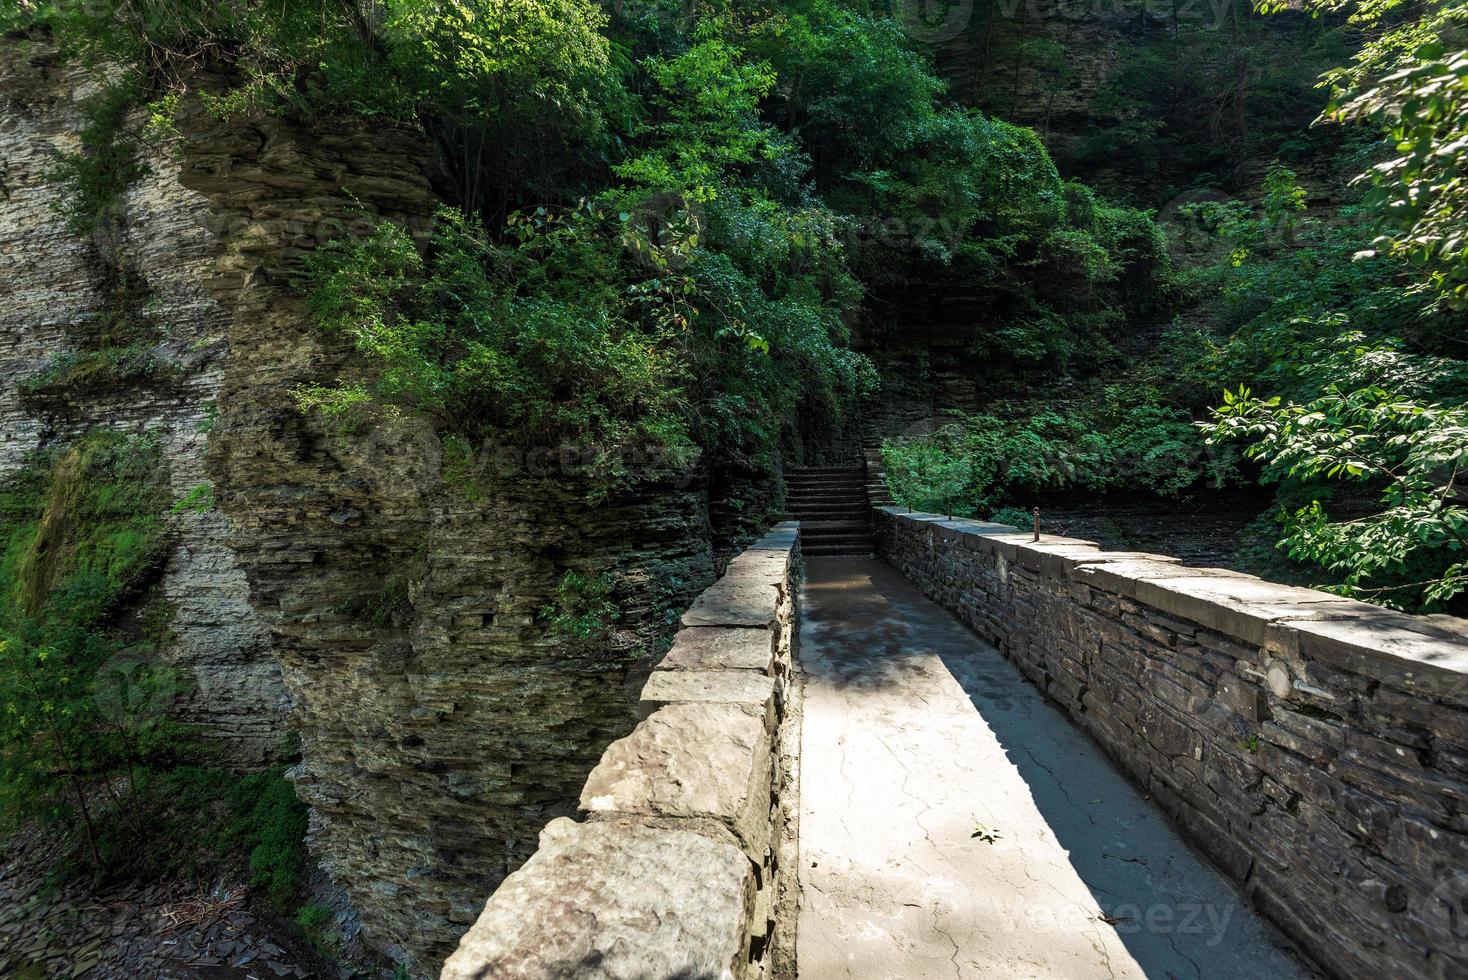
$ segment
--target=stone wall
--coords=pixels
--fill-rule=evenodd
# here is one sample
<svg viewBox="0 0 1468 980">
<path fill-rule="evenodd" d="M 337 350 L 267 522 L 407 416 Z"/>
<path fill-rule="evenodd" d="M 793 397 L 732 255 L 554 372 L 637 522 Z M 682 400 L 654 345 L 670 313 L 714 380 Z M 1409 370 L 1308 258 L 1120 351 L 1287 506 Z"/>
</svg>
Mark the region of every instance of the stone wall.
<svg viewBox="0 0 1468 980">
<path fill-rule="evenodd" d="M 726 573 L 684 612 L 673 646 L 643 687 L 639 706 L 643 719 L 629 735 L 610 745 L 586 782 L 580 797 L 581 822 L 562 816 L 545 825 L 537 853 L 496 891 L 443 970 L 445 980 L 560 976 L 584 978 L 739 978 L 771 975 L 791 947 L 779 909 L 794 887 L 784 877 L 794 872 L 793 800 L 787 696 L 795 631 L 794 585 L 799 557 L 798 525 L 783 523 L 732 561 Z"/>
<path fill-rule="evenodd" d="M 1014 533 L 1014 528 L 905 512 L 889 506 L 876 511 L 879 552 L 927 594 L 993 643 L 1134 777 L 1221 869 L 1241 883 L 1250 900 L 1313 960 L 1337 977 L 1443 978 L 1468 972 L 1468 942 L 1462 930 L 1468 866 L 1468 622 L 1444 616 L 1409 616 L 1312 590 L 1278 585 L 1222 569 L 1189 568 L 1157 555 L 1102 552 L 1089 542 Z"/>
</svg>

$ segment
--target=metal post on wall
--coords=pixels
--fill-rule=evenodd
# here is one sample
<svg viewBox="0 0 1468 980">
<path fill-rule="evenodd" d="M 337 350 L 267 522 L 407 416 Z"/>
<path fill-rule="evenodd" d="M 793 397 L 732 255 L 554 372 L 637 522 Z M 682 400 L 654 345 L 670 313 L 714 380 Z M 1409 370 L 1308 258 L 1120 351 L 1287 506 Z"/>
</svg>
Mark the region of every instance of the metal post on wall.
<svg viewBox="0 0 1468 980">
<path fill-rule="evenodd" d="M 1040 526 L 1040 522 L 1041 512 L 1038 506 L 1033 509 L 1033 542 L 1039 542 L 1041 537 Z"/>
</svg>

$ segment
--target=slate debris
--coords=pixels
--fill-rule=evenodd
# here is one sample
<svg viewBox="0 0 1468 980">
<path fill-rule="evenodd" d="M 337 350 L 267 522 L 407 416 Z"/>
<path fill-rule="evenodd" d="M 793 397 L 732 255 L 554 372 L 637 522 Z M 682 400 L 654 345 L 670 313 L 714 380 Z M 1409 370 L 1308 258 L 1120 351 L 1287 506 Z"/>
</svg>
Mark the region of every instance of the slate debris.
<svg viewBox="0 0 1468 980">
<path fill-rule="evenodd" d="M 281 934 L 278 927 L 240 906 L 191 924 L 173 925 L 181 899 L 195 899 L 200 906 L 220 903 L 232 890 L 218 885 L 203 895 L 183 893 L 178 886 L 133 882 L 97 891 L 84 880 L 59 885 L 50 880 L 60 847 L 49 834 L 27 829 L 9 840 L 0 854 L 0 977 L 45 980 L 265 980 L 276 977 L 333 979 L 338 973 L 325 971 L 316 957 L 302 954 L 299 940 Z"/>
</svg>

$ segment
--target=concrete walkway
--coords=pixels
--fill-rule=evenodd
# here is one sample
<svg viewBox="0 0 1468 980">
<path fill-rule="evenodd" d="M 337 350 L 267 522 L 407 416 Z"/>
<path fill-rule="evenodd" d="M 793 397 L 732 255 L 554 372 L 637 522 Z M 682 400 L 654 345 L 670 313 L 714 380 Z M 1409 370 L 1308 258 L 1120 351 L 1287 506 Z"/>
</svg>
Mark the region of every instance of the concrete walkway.
<svg viewBox="0 0 1468 980">
<path fill-rule="evenodd" d="M 1226 881 L 1191 850 L 1106 758 L 999 655 L 884 563 L 862 559 L 811 558 L 803 591 L 800 659 L 805 684 L 800 787 L 800 910 L 797 956 L 801 980 L 853 977 L 910 980 L 929 977 L 1263 979 L 1310 977 Z"/>
</svg>

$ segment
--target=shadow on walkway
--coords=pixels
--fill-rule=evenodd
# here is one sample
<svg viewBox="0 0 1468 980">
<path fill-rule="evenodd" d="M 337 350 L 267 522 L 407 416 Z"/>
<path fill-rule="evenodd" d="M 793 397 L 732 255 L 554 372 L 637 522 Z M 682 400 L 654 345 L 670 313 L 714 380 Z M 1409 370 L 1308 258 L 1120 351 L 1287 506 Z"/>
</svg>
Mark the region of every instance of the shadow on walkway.
<svg viewBox="0 0 1468 980">
<path fill-rule="evenodd" d="M 857 559 L 809 559 L 804 587 L 800 659 L 806 683 L 802 768 L 802 881 L 807 902 L 800 923 L 800 970 L 812 976 L 938 976 L 1016 977 L 1143 977 L 1155 980 L 1256 980 L 1312 976 L 1281 945 L 1279 936 L 1250 910 L 1238 891 L 1182 840 L 1177 831 L 1101 752 L 999 654 L 883 562 Z M 851 825 L 888 826 L 890 842 Z M 914 900 L 913 865 L 927 876 Z M 924 918 L 903 911 L 925 903 Z"/>
</svg>

